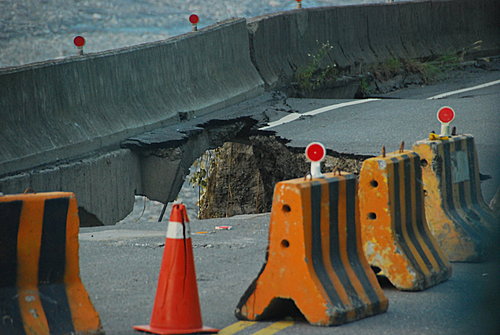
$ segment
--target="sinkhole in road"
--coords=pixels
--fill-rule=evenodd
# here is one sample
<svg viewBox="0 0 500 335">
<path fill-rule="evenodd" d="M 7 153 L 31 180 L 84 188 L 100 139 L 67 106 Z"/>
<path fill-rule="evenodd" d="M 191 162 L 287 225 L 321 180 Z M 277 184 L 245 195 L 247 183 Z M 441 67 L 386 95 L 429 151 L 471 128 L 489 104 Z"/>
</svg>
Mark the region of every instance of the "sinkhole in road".
<svg viewBox="0 0 500 335">
<path fill-rule="evenodd" d="M 303 177 L 309 173 L 309 164 L 305 159 L 304 148 L 289 148 L 284 141 L 274 136 L 266 136 L 258 135 L 249 137 L 247 142 L 227 142 L 219 148 L 205 152 L 199 159 L 194 162 L 177 198 L 198 210 L 197 217 L 200 219 L 230 217 L 236 215 L 270 212 L 272 203 L 274 187 L 277 182 L 290 179 Z M 323 172 L 328 172 L 340 170 L 358 174 L 364 157 L 329 152 L 323 164 Z"/>
<path fill-rule="evenodd" d="M 168 220 L 171 206 L 174 200 L 185 204 L 190 218 L 204 219 L 230 217 L 236 215 L 270 212 L 275 184 L 279 181 L 302 177 L 310 172 L 309 163 L 305 160 L 304 147 L 293 147 L 288 145 L 289 141 L 276 135 L 271 131 L 251 130 L 258 127 L 256 119 L 242 118 L 235 121 L 215 121 L 197 126 L 203 130 L 184 132 L 187 136 L 182 141 L 162 143 L 162 147 L 153 147 L 145 140 L 151 140 L 152 136 L 146 136 L 144 140 L 136 138 L 130 141 L 130 146 L 139 153 L 143 169 L 142 178 L 142 188 L 137 196 L 134 211 L 124 221 L 152 220 L 155 215 L 157 221 L 160 217 L 166 199 L 163 221 Z M 362 161 L 367 158 L 349 154 L 342 154 L 328 150 L 326 159 L 323 163 L 323 173 L 340 170 L 359 174 Z M 144 195 L 161 202 L 156 203 L 148 200 Z"/>
</svg>

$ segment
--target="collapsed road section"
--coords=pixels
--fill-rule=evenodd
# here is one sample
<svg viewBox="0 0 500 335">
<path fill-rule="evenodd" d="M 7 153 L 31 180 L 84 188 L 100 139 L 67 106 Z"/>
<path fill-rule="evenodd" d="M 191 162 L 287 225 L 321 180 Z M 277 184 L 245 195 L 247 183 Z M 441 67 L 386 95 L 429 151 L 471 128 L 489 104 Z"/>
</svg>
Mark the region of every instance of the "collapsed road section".
<svg viewBox="0 0 500 335">
<path fill-rule="evenodd" d="M 289 86 L 299 71 L 310 64 L 310 55 L 318 51 L 318 44 L 332 43 L 332 60 L 343 72 L 349 73 L 360 67 L 387 62 L 393 59 L 422 59 L 460 52 L 481 40 L 481 49 L 470 50 L 467 57 L 495 55 L 500 50 L 499 27 L 496 23 L 499 9 L 495 0 L 460 0 L 456 1 L 429 1 L 303 9 L 273 14 L 251 19 L 231 19 L 203 29 L 166 40 L 126 48 L 9 68 L 0 70 L 0 183 L 0 193 L 20 193 L 29 187 L 38 192 L 59 190 L 75 192 L 80 202 L 83 225 L 113 224 L 127 215 L 132 209 L 135 194 L 151 194 L 151 198 L 166 201 L 174 198 L 187 167 L 197 155 L 212 147 L 209 133 L 217 129 L 228 134 L 211 137 L 238 140 L 244 128 L 266 123 L 265 108 L 244 114 L 243 109 L 250 110 L 249 104 L 268 99 L 263 93 Z M 161 134 L 162 129 L 168 129 L 167 137 L 159 142 L 169 144 L 164 147 L 141 147 L 141 141 L 152 134 Z M 181 131 L 183 122 L 189 123 L 193 130 Z M 227 120 L 221 124 L 210 119 Z"/>
</svg>

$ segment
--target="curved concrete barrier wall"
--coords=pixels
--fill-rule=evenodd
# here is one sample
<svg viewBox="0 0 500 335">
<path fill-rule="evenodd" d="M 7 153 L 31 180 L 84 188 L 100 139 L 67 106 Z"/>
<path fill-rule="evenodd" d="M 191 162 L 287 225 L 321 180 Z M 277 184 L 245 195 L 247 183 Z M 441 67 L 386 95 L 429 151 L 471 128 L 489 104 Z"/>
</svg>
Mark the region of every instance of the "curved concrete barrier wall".
<svg viewBox="0 0 500 335">
<path fill-rule="evenodd" d="M 286 86 L 296 69 L 309 64 L 311 59 L 307 54 L 316 54 L 321 43 L 329 42 L 333 47 L 330 54 L 339 67 L 353 70 L 358 69 L 360 65 L 382 62 L 392 58 L 421 58 L 452 53 L 471 46 L 477 40 L 482 40 L 482 51 L 485 55 L 500 51 L 500 28 L 497 21 L 500 16 L 500 9 L 496 0 L 453 0 L 451 1 L 429 1 L 303 9 L 263 16 L 249 20 L 250 41 L 252 61 L 265 81 L 267 86 L 273 88 Z"/>
<path fill-rule="evenodd" d="M 125 217 L 132 211 L 134 204 L 134 194 L 141 193 L 141 170 L 139 157 L 126 148 L 95 155 L 91 157 L 66 163 L 17 174 L 9 177 L 0 178 L 0 191 L 6 194 L 22 193 L 28 186 L 38 192 L 42 192 L 58 190 L 70 190 L 78 196 L 79 213 L 81 226 L 111 225 Z M 171 171 L 164 171 L 168 174 Z"/>
<path fill-rule="evenodd" d="M 118 147 L 118 143 L 125 138 L 177 121 L 177 112 L 205 113 L 257 95 L 263 91 L 263 82 L 250 61 L 246 20 L 234 19 L 197 32 L 183 35 L 168 40 L 117 50 L 67 59 L 40 63 L 0 71 L 0 143 L 0 176 L 46 163 L 79 155 L 111 145 Z"/>
</svg>

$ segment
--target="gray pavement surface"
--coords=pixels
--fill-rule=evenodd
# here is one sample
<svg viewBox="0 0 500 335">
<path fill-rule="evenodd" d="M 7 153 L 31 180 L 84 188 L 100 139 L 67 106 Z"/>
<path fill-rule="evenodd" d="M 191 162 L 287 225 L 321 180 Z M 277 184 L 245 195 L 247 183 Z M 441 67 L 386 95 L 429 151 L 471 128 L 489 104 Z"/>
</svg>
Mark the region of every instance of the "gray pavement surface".
<svg viewBox="0 0 500 335">
<path fill-rule="evenodd" d="M 166 223 L 157 223 L 150 219 L 144 218 L 134 223 L 126 223 L 110 227 L 82 228 L 80 235 L 80 251 L 81 277 L 101 318 L 106 334 L 137 334 L 130 326 L 148 323 L 153 305 L 166 231 Z M 336 327 L 314 327 L 299 319 L 293 326 L 282 331 L 283 334 L 470 334 L 494 334 L 494 322 L 498 316 L 500 293 L 497 286 L 499 273 L 498 263 L 490 262 L 478 264 L 453 264 L 453 275 L 449 281 L 422 292 L 400 292 L 385 283 L 384 292 L 391 302 L 387 313 Z M 242 294 L 257 275 L 263 264 L 267 245 L 269 214 L 239 216 L 225 219 L 192 220 L 191 225 L 199 292 L 204 324 L 213 327 L 224 328 L 237 321 L 233 312 Z M 236 334 L 251 334 L 273 322 L 262 322 Z M 215 230 L 217 225 L 230 225 L 233 229 L 227 231 Z"/>
</svg>

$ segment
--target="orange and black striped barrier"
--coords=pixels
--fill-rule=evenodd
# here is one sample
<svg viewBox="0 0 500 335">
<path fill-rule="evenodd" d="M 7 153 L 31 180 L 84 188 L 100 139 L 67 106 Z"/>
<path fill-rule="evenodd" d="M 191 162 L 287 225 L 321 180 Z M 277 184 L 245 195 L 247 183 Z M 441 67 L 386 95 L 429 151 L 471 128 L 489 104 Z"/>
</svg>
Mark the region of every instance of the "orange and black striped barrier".
<svg viewBox="0 0 500 335">
<path fill-rule="evenodd" d="M 481 194 L 478 163 L 473 136 L 469 135 L 449 136 L 447 139 L 427 140 L 418 141 L 413 148 L 421 157 L 421 162 L 425 195 L 425 203 L 426 217 L 432 232 L 451 261 L 483 261 L 488 251 L 490 236 L 498 232 L 498 220 L 484 201 Z"/>
<path fill-rule="evenodd" d="M 400 151 L 368 159 L 364 161 L 360 172 L 359 193 L 360 218 L 364 251 L 370 265 L 380 269 L 380 275 L 384 276 L 397 288 L 403 290 L 423 290 L 446 280 L 451 276 L 451 267 L 447 259 L 429 230 L 425 217 L 421 179 L 420 158 L 414 151 Z"/>
<path fill-rule="evenodd" d="M 263 320 L 291 315 L 299 311 L 311 324 L 324 326 L 341 324 L 384 312 L 388 309 L 388 302 L 365 258 L 361 246 L 360 231 L 356 198 L 357 185 L 355 175 L 349 174 L 336 176 L 330 173 L 321 178 L 309 180 L 297 179 L 280 182 L 275 187 L 271 217 L 268 249 L 265 263 L 260 273 L 241 298 L 235 312 L 237 318 L 245 320 Z"/>
<path fill-rule="evenodd" d="M 79 222 L 76 199 L 73 193 L 44 193 L 0 196 L 0 334 L 25 334 L 29 335 L 62 334 L 101 334 L 102 330 L 99 316 L 92 304 L 79 276 L 78 240 Z"/>
</svg>

